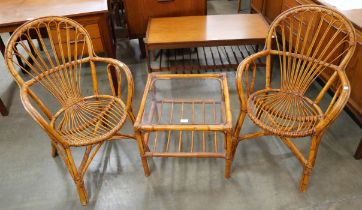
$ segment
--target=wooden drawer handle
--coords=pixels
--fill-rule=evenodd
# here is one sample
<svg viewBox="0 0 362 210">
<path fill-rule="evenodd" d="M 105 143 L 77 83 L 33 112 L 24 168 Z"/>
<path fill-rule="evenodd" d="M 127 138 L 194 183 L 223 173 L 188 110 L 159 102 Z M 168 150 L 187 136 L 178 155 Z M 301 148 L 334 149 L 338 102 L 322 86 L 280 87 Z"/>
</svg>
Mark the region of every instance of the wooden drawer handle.
<svg viewBox="0 0 362 210">
<path fill-rule="evenodd" d="M 72 41 L 74 40 L 68 42 L 71 44 L 80 43 L 82 43 L 86 41 L 83 39 L 81 40 L 74 41 L 76 40 Z"/>
<path fill-rule="evenodd" d="M 157 2 L 161 3 L 165 3 L 172 2 L 175 0 L 157 0 Z"/>
</svg>

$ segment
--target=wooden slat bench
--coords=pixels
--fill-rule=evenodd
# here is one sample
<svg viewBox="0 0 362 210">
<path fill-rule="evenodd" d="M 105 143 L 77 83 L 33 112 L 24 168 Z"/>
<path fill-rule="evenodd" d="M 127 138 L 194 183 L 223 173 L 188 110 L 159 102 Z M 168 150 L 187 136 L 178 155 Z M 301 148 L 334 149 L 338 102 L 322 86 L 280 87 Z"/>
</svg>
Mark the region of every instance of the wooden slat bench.
<svg viewBox="0 0 362 210">
<path fill-rule="evenodd" d="M 237 14 L 235 15 L 220 15 L 198 16 L 175 17 L 167 18 L 152 18 L 149 22 L 146 38 L 147 62 L 149 71 L 171 71 L 179 69 L 207 69 L 236 68 L 241 60 L 237 58 L 239 53 L 258 50 L 258 48 L 252 48 L 240 49 L 240 46 L 247 45 L 255 45 L 264 44 L 268 29 L 268 24 L 260 14 Z M 181 55 L 181 61 L 187 59 L 188 64 L 170 65 L 170 61 L 176 61 L 176 57 Z M 152 66 L 152 58 L 159 57 L 158 67 Z M 202 57 L 211 57 L 213 62 L 200 62 Z M 219 63 L 215 62 L 215 57 L 221 57 Z M 170 49 L 178 49 L 184 52 L 176 54 L 177 51 Z M 162 61 L 163 54 L 166 58 Z M 242 54 L 241 57 L 246 57 Z M 156 50 L 158 52 L 156 57 Z M 171 56 L 174 60 L 170 59 Z"/>
</svg>

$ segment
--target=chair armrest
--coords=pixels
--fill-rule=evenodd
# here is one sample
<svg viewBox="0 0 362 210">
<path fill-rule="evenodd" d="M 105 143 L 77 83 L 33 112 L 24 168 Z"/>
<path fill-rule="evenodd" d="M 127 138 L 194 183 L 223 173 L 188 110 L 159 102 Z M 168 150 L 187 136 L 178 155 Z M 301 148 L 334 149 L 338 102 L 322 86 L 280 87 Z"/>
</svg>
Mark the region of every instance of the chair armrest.
<svg viewBox="0 0 362 210">
<path fill-rule="evenodd" d="M 37 97 L 33 95 L 31 91 L 28 87 L 27 85 L 26 85 L 21 88 L 20 97 L 22 102 L 25 109 L 30 115 L 40 126 L 49 136 L 52 140 L 57 141 L 63 145 L 68 145 L 62 138 L 56 130 L 50 125 L 50 121 L 52 116 L 50 112 L 40 101 Z M 30 101 L 29 95 L 31 97 L 40 108 L 43 112 L 43 113 L 46 117 L 47 115 L 48 121 L 44 118 L 32 104 Z"/>
<path fill-rule="evenodd" d="M 317 124 L 316 128 L 316 132 L 322 131 L 332 123 L 339 115 L 343 110 L 348 101 L 350 95 L 351 89 L 350 85 L 345 72 L 341 70 L 338 70 L 338 76 L 340 80 L 340 84 L 336 91 L 335 92 L 333 97 L 326 111 L 323 119 Z"/>
<path fill-rule="evenodd" d="M 123 72 L 126 77 L 128 90 L 127 94 L 126 103 L 127 110 L 131 110 L 132 106 L 132 102 L 134 91 L 134 84 L 132 75 L 130 70 L 127 66 L 127 65 L 120 61 L 112 58 L 95 57 L 91 57 L 91 62 L 102 62 L 108 64 L 107 67 L 107 73 L 110 86 L 113 96 L 115 96 L 121 98 L 122 73 Z M 117 81 L 113 80 L 116 79 L 113 77 L 117 77 Z M 114 74 L 112 76 L 112 70 Z"/>
<path fill-rule="evenodd" d="M 237 69 L 236 80 L 236 85 L 238 92 L 240 102 L 242 109 L 246 109 L 246 100 L 247 98 L 254 90 L 256 71 L 256 65 L 255 61 L 260 58 L 263 57 L 270 55 L 270 51 L 268 50 L 263 50 L 248 57 L 243 60 L 239 65 Z M 249 82 L 249 73 L 251 65 L 252 65 L 252 72 L 251 79 Z M 244 77 L 245 85 L 245 89 L 244 91 L 243 84 L 243 78 Z"/>
</svg>

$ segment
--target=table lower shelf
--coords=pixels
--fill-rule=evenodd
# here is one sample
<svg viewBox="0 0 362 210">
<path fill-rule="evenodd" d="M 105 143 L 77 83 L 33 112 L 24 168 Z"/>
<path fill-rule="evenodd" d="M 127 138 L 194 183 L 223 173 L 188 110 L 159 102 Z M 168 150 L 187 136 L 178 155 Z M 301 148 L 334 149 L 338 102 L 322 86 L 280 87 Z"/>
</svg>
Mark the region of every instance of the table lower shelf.
<svg viewBox="0 0 362 210">
<path fill-rule="evenodd" d="M 213 131 L 158 131 L 144 134 L 144 140 L 146 145 L 148 145 L 149 151 L 146 151 L 145 155 L 151 157 L 180 157 L 215 158 L 225 158 L 226 154 L 225 150 L 226 140 L 225 134 L 223 132 Z"/>
<path fill-rule="evenodd" d="M 205 47 L 173 49 L 160 49 L 156 51 L 150 51 L 148 57 L 148 66 L 150 72 L 162 72 L 164 71 L 169 72 L 192 73 L 200 73 L 203 71 L 213 70 L 220 71 L 229 70 L 234 71 L 243 59 L 259 51 L 259 45 L 241 45 L 239 46 L 225 46 Z M 265 61 L 261 59 L 257 59 L 257 65 L 263 66 L 265 65 Z"/>
<path fill-rule="evenodd" d="M 226 158 L 226 153 L 221 153 L 203 152 L 199 152 L 195 153 L 189 152 L 169 153 L 155 152 L 147 152 L 146 151 L 145 156 L 150 157 L 173 157 L 180 158 L 178 157 L 193 158 Z"/>
</svg>

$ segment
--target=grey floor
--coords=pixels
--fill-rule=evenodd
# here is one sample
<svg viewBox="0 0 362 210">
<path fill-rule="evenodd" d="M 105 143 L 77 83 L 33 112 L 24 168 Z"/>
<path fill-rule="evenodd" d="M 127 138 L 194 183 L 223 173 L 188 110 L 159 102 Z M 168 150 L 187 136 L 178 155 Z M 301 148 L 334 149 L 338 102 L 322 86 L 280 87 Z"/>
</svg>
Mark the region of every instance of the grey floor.
<svg viewBox="0 0 362 210">
<path fill-rule="evenodd" d="M 307 192 L 301 193 L 298 189 L 298 184 L 301 173 L 301 168 L 298 161 L 278 139 L 273 137 L 266 137 L 240 143 L 232 167 L 232 178 L 224 179 L 224 161 L 220 159 L 165 159 L 155 158 L 151 162 L 151 174 L 148 178 L 144 176 L 136 143 L 128 140 L 115 141 L 105 144 L 93 161 L 86 175 L 86 185 L 90 198 L 89 206 L 84 207 L 80 205 L 74 184 L 59 157 L 51 158 L 48 138 L 25 111 L 20 101 L 18 89 L 9 76 L 3 63 L 0 61 L 0 96 L 9 108 L 10 113 L 9 117 L 0 117 L 0 209 L 117 209 L 235 209 L 362 209 L 362 161 L 354 160 L 352 156 L 362 135 L 362 131 L 344 111 L 338 119 L 327 131 L 322 141 L 313 175 Z M 118 57 L 130 67 L 134 76 L 136 93 L 134 103 L 135 112 L 137 112 L 147 76 L 145 60 L 139 58 L 138 42 L 121 40 L 117 47 Z M 236 1 L 209 1 L 209 10 L 210 14 L 234 13 Z M 228 74 L 234 122 L 236 119 L 239 106 L 235 89 L 234 72 Z M 295 139 L 296 144 L 305 154 L 309 144 L 309 139 Z M 243 132 L 257 129 L 250 122 L 246 122 Z M 257 75 L 263 80 L 263 74 L 260 70 Z M 313 89 L 318 90 L 319 86 L 314 84 Z M 75 153 L 79 156 L 81 151 L 76 149 Z M 129 125 L 126 130 L 131 130 Z"/>
</svg>

